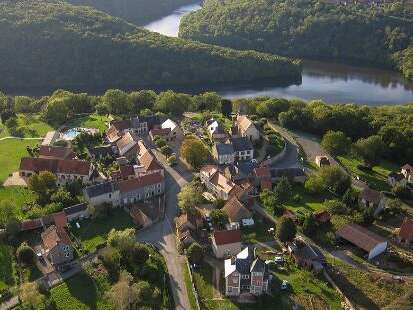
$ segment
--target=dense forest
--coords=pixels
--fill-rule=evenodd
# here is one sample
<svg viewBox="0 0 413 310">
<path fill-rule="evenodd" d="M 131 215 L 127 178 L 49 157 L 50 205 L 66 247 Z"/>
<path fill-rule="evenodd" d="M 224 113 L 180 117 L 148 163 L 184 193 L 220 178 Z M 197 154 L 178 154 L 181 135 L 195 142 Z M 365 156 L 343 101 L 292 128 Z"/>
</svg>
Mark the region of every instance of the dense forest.
<svg viewBox="0 0 413 310">
<path fill-rule="evenodd" d="M 182 20 L 180 27 L 180 37 L 239 49 L 249 49 L 289 56 L 318 59 L 328 59 L 349 63 L 399 69 L 405 76 L 413 79 L 413 5 L 407 1 L 393 1 L 379 5 L 364 5 L 359 3 L 335 4 L 329 1 L 313 0 L 206 0 L 202 9 L 185 16 Z"/>
<path fill-rule="evenodd" d="M 137 25 L 143 25 L 167 14 L 179 7 L 188 4 L 195 3 L 195 0 L 66 0 L 67 2 L 76 5 L 90 6 L 94 8 L 107 13 L 110 15 L 122 18 Z"/>
<path fill-rule="evenodd" d="M 0 2 L 0 89 L 17 91 L 27 88 L 32 89 L 36 88 L 49 89 L 63 88 L 86 89 L 141 87 L 145 85 L 182 85 L 202 83 L 214 83 L 260 79 L 279 79 L 284 81 L 299 82 L 301 67 L 299 63 L 281 57 L 250 51 L 240 51 L 168 37 L 147 31 L 124 21 L 88 7 L 74 6 L 62 1 L 46 0 L 38 0 L 16 1 L 9 0 Z"/>
</svg>

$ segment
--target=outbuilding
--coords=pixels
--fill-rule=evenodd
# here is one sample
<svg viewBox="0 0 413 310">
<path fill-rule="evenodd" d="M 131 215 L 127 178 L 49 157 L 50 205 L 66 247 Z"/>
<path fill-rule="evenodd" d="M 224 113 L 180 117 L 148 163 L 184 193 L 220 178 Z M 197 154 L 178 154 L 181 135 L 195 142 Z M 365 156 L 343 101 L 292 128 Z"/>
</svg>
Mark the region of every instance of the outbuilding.
<svg viewBox="0 0 413 310">
<path fill-rule="evenodd" d="M 369 260 L 377 256 L 386 251 L 388 243 L 388 241 L 382 237 L 355 223 L 351 223 L 346 225 L 340 229 L 336 232 L 336 236 L 343 239 L 347 241 L 368 253 L 368 258 Z"/>
</svg>

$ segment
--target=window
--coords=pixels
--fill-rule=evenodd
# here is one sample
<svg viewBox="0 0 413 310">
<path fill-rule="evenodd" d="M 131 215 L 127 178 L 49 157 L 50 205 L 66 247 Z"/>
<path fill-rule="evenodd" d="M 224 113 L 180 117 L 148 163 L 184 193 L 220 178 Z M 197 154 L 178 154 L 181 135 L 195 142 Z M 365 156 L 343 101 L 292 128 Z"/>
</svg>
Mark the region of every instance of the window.
<svg viewBox="0 0 413 310">
<path fill-rule="evenodd" d="M 244 279 L 248 279 L 251 277 L 248 275 L 241 275 L 241 278 Z"/>
<path fill-rule="evenodd" d="M 111 198 L 111 194 L 109 194 L 109 198 Z"/>
<path fill-rule="evenodd" d="M 231 293 L 232 291 L 232 287 L 228 286 L 230 287 L 227 287 L 227 292 Z"/>
<path fill-rule="evenodd" d="M 237 278 L 233 278 L 232 280 L 233 284 L 238 284 L 238 279 Z"/>
</svg>

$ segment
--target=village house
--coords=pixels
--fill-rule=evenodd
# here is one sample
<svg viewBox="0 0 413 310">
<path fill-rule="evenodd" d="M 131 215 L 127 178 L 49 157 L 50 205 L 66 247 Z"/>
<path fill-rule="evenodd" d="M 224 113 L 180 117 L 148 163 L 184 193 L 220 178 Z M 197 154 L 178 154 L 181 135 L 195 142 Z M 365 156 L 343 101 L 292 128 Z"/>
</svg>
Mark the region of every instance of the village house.
<svg viewBox="0 0 413 310">
<path fill-rule="evenodd" d="M 307 269 L 315 272 L 319 272 L 323 269 L 323 265 L 324 259 L 321 253 L 317 252 L 314 248 L 300 239 L 296 239 L 288 244 L 288 251 L 295 261 L 297 265 L 303 267 Z"/>
<path fill-rule="evenodd" d="M 164 169 L 163 167 L 156 158 L 153 154 L 145 145 L 142 140 L 138 142 L 138 144 L 139 148 L 137 158 L 138 165 L 133 169 L 135 169 L 135 173 L 138 177 L 141 176 L 148 174 L 159 173 L 163 176 L 164 176 Z"/>
<path fill-rule="evenodd" d="M 138 151 L 139 146 L 138 145 L 139 137 L 134 133 L 128 132 L 122 136 L 122 138 L 117 141 L 116 144 L 118 151 L 119 156 L 127 158 L 128 162 L 133 162 L 136 158 Z"/>
<path fill-rule="evenodd" d="M 360 201 L 363 206 L 367 208 L 373 208 L 374 210 L 374 214 L 375 216 L 379 214 L 385 207 L 385 197 L 383 193 L 377 191 L 367 187 L 368 188 L 364 188 L 360 194 Z"/>
<path fill-rule="evenodd" d="M 389 185 L 393 187 L 396 185 L 403 186 L 403 187 L 407 185 L 407 180 L 402 173 L 392 172 L 390 172 L 387 179 Z"/>
<path fill-rule="evenodd" d="M 225 177 L 221 172 L 216 172 L 205 184 L 208 189 L 209 190 L 218 198 L 220 199 L 227 200 L 232 196 L 234 195 L 238 195 L 242 190 L 242 188 L 230 180 Z"/>
<path fill-rule="evenodd" d="M 39 158 L 52 159 L 69 159 L 67 160 L 75 159 L 76 156 L 72 149 L 68 147 L 50 146 L 41 145 L 39 149 Z"/>
<path fill-rule="evenodd" d="M 118 141 L 122 136 L 128 132 L 132 132 L 142 137 L 147 135 L 150 129 L 155 125 L 159 124 L 159 119 L 157 116 L 153 116 L 141 117 L 137 116 L 128 120 L 116 120 L 111 122 L 109 127 L 106 132 L 106 137 L 110 143 L 114 143 Z"/>
<path fill-rule="evenodd" d="M 159 172 L 155 174 L 144 175 L 138 178 L 122 181 L 119 182 L 120 200 L 120 205 L 127 205 L 152 198 L 163 194 L 165 189 L 165 185 L 164 178 Z"/>
<path fill-rule="evenodd" d="M 212 235 L 211 241 L 212 245 L 212 249 L 214 254 L 216 258 L 225 258 L 237 255 L 241 250 L 241 230 L 224 230 L 222 231 L 215 231 Z"/>
<path fill-rule="evenodd" d="M 232 137 L 228 142 L 232 144 L 235 154 L 235 160 L 238 161 L 251 161 L 254 157 L 254 148 L 250 140 L 246 137 Z"/>
<path fill-rule="evenodd" d="M 254 142 L 259 140 L 260 138 L 260 134 L 258 130 L 251 120 L 246 116 L 244 115 L 237 115 L 236 124 L 236 126 L 238 130 L 238 134 L 242 137 L 247 137 L 250 141 Z"/>
<path fill-rule="evenodd" d="M 250 293 L 257 296 L 269 292 L 269 288 L 270 276 L 265 262 L 255 255 L 255 249 L 247 247 L 234 257 L 225 260 L 224 268 L 225 286 L 225 296 L 238 296 L 244 293 Z"/>
<path fill-rule="evenodd" d="M 183 248 L 187 248 L 190 245 L 195 242 L 200 234 L 199 230 L 203 225 L 203 220 L 201 214 L 197 212 L 191 213 L 186 213 L 179 216 L 176 220 L 176 234 L 179 241 Z"/>
<path fill-rule="evenodd" d="M 243 220 L 251 220 L 252 218 L 252 214 L 237 197 L 233 197 L 227 201 L 222 210 L 227 214 L 230 222 L 242 223 Z"/>
<path fill-rule="evenodd" d="M 38 173 L 42 171 L 47 171 L 53 173 L 56 177 L 56 182 L 58 186 L 78 180 L 82 181 L 84 183 L 90 183 L 92 175 L 94 169 L 92 164 L 90 162 L 81 160 L 70 160 L 54 159 L 40 158 L 24 157 L 21 161 L 19 171 L 19 175 L 22 177 L 29 177 L 35 173 Z"/>
<path fill-rule="evenodd" d="M 330 165 L 330 161 L 328 157 L 324 155 L 319 155 L 321 156 L 316 156 L 315 161 L 316 165 L 319 167 L 328 166 Z"/>
<path fill-rule="evenodd" d="M 218 164 L 222 165 L 226 165 L 233 164 L 235 159 L 235 153 L 232 144 L 217 143 L 213 145 L 212 153 L 214 158 L 217 162 Z"/>
<path fill-rule="evenodd" d="M 105 146 L 100 146 L 90 147 L 86 149 L 86 152 L 89 157 L 90 158 L 94 160 L 100 160 L 106 158 L 113 158 L 115 155 L 113 148 L 115 148 L 111 145 L 103 145 Z"/>
<path fill-rule="evenodd" d="M 56 265 L 60 265 L 69 262 L 73 259 L 73 250 L 71 246 L 71 241 L 69 236 L 63 227 L 59 227 L 52 225 L 45 230 L 41 235 L 42 242 L 42 246 L 44 251 L 44 255 L 50 260 L 51 264 Z"/>
<path fill-rule="evenodd" d="M 413 183 L 413 166 L 407 164 L 402 167 L 401 168 L 401 172 L 409 183 Z"/>
<path fill-rule="evenodd" d="M 170 119 L 165 120 L 161 125 L 161 129 L 165 131 L 165 134 L 167 131 L 167 136 L 163 133 L 162 137 L 167 141 L 174 141 L 183 137 L 183 133 L 179 126 L 173 121 Z M 156 134 L 153 132 L 151 135 L 153 140 L 153 138 Z"/>
<path fill-rule="evenodd" d="M 400 243 L 402 243 L 408 246 L 410 246 L 412 241 L 413 241 L 413 218 L 405 218 L 401 226 L 397 237 L 397 241 Z"/>
<path fill-rule="evenodd" d="M 131 123 L 130 120 L 117 120 L 111 122 L 109 127 L 106 131 L 106 136 L 109 142 L 112 143 L 116 143 L 125 133 L 129 132 L 131 127 Z"/>
<path fill-rule="evenodd" d="M 228 135 L 223 125 L 219 122 L 213 119 L 211 119 L 207 121 L 207 130 L 209 135 L 213 141 L 220 142 L 224 142 L 228 137 Z"/>
<path fill-rule="evenodd" d="M 380 236 L 359 225 L 352 223 L 353 224 L 348 224 L 343 227 L 336 232 L 336 236 L 345 240 L 365 251 L 368 255 L 368 260 L 372 259 L 377 256 L 386 251 L 388 243 L 387 240 Z"/>
<path fill-rule="evenodd" d="M 90 205 L 94 207 L 99 206 L 105 203 L 111 204 L 113 207 L 120 205 L 120 196 L 119 187 L 117 182 L 109 181 L 111 182 L 107 182 L 91 186 L 86 187 L 83 191 L 85 199 Z"/>
<path fill-rule="evenodd" d="M 253 171 L 255 167 L 255 164 L 250 162 L 242 161 L 244 162 L 238 162 L 231 165 L 229 165 L 225 167 L 223 172 L 226 178 L 227 178 L 233 181 L 234 183 L 239 184 L 242 182 L 250 181 L 253 177 Z"/>
<path fill-rule="evenodd" d="M 138 203 L 133 205 L 129 207 L 129 213 L 132 219 L 138 230 L 143 229 L 150 226 L 151 225 L 158 219 L 160 210 L 159 209 L 159 208 L 151 204 L 142 203 Z"/>
</svg>

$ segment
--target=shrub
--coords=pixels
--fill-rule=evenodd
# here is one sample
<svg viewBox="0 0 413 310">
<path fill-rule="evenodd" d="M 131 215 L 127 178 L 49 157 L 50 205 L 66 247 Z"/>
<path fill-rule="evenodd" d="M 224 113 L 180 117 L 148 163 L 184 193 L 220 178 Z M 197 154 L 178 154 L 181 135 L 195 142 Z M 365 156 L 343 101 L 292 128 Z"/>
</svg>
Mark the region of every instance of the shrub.
<svg viewBox="0 0 413 310">
<path fill-rule="evenodd" d="M 19 247 L 16 252 L 16 256 L 17 256 L 19 262 L 25 265 L 30 266 L 34 264 L 35 258 L 35 254 L 33 250 L 28 244 L 24 242 Z"/>
</svg>

